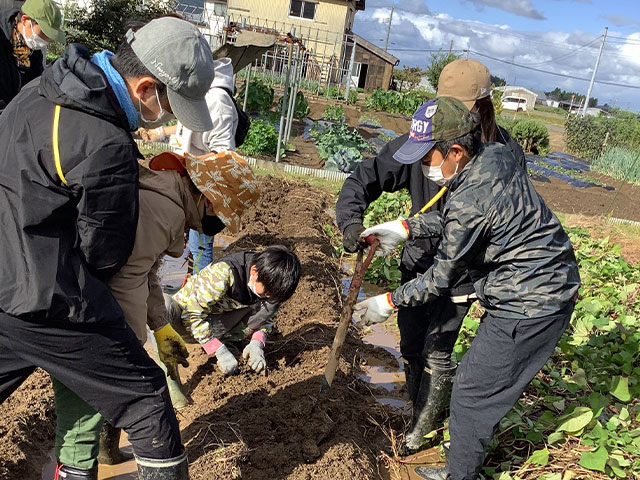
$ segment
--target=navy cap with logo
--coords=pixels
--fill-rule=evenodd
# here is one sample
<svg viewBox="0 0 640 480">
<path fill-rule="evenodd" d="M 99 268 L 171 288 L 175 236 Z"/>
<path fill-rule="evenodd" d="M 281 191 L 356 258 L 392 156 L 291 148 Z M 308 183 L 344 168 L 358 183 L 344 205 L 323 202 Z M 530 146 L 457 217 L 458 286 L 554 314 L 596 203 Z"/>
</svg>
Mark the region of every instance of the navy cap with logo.
<svg viewBox="0 0 640 480">
<path fill-rule="evenodd" d="M 452 140 L 467 134 L 473 129 L 474 123 L 469 111 L 462 102 L 452 97 L 436 97 L 419 107 L 413 116 L 408 140 L 396 152 L 392 157 L 397 161 L 404 164 L 411 164 L 421 160 L 438 142 Z"/>
</svg>

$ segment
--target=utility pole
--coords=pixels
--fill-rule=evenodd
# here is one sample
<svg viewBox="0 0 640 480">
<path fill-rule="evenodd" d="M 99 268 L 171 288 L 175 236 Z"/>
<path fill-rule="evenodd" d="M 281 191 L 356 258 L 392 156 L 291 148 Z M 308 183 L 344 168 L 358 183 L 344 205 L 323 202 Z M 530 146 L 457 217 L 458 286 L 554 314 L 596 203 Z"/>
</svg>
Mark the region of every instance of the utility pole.
<svg viewBox="0 0 640 480">
<path fill-rule="evenodd" d="M 584 108 L 582 112 L 582 116 L 583 118 L 586 114 L 589 102 L 596 76 L 603 49 L 608 31 L 608 27 L 605 27 L 601 45 L 597 59 L 595 65 L 592 77 L 590 83 L 585 101 Z"/>
<path fill-rule="evenodd" d="M 390 33 L 391 26 L 394 9 L 394 4 L 392 4 L 389 20 L 388 25 L 385 43 L 384 49 L 385 53 L 387 50 Z"/>
<path fill-rule="evenodd" d="M 449 55 L 451 55 L 452 51 L 453 43 L 453 38 L 450 43 Z"/>
</svg>

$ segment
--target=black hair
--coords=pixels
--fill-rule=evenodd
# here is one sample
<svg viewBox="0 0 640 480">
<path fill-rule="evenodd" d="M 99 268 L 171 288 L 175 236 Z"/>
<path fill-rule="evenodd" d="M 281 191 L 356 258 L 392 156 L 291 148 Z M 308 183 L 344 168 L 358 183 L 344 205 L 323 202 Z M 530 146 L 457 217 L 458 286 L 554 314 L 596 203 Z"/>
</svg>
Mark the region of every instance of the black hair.
<svg viewBox="0 0 640 480">
<path fill-rule="evenodd" d="M 136 55 L 133 50 L 130 43 L 126 40 L 126 32 L 125 37 L 118 47 L 114 56 L 110 61 L 115 70 L 124 78 L 135 78 L 145 76 L 151 76 L 156 82 L 157 94 L 162 97 L 166 95 L 166 85 L 159 80 L 144 65 Z M 136 31 L 148 22 L 137 20 L 129 20 L 125 25 L 125 32 L 130 30 Z"/>
<path fill-rule="evenodd" d="M 285 301 L 291 297 L 296 290 L 300 277 L 301 264 L 296 254 L 281 245 L 275 245 L 269 247 L 255 255 L 253 262 L 257 270 L 257 280 L 264 285 L 265 293 L 271 301 L 280 303 Z"/>
<path fill-rule="evenodd" d="M 495 142 L 497 137 L 497 130 L 498 130 L 495 116 L 495 112 L 492 101 L 490 96 L 488 96 L 480 99 L 476 100 L 473 111 L 478 113 L 482 134 L 482 142 Z"/>
<path fill-rule="evenodd" d="M 453 145 L 459 145 L 465 148 L 470 157 L 473 158 L 480 150 L 482 146 L 482 130 L 479 121 L 479 115 L 475 112 L 469 112 L 473 120 L 473 126 L 470 132 L 464 135 L 451 140 L 441 141 L 436 143 L 434 148 L 438 150 L 445 157 Z"/>
</svg>

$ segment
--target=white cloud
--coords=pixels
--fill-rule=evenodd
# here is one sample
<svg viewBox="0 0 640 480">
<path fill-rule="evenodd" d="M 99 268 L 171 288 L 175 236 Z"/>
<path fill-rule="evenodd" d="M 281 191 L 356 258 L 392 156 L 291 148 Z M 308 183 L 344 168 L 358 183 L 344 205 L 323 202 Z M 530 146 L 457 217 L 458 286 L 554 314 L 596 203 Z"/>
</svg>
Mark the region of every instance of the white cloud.
<svg viewBox="0 0 640 480">
<path fill-rule="evenodd" d="M 399 58 L 401 65 L 420 66 L 425 67 L 429 65 L 432 52 L 423 51 L 431 49 L 448 51 L 453 39 L 453 50 L 466 50 L 468 46 L 472 51 L 502 60 L 530 66 L 552 72 L 590 79 L 600 44 L 598 35 L 577 30 L 569 31 L 548 30 L 544 32 L 515 30 L 509 26 L 489 24 L 477 21 L 460 20 L 443 13 L 431 13 L 419 14 L 395 10 L 389 44 L 389 52 Z M 613 40 L 607 41 L 596 80 L 632 85 L 640 85 L 640 32 L 626 36 L 618 32 L 610 32 L 611 36 L 627 38 L 627 41 Z M 476 58 L 486 64 L 493 74 L 524 86 L 548 91 L 558 87 L 586 94 L 589 82 L 565 78 L 513 66 L 471 53 L 471 58 Z M 383 41 L 389 8 L 381 8 L 359 12 L 356 17 L 355 32 L 381 47 Z M 603 85 L 595 83 L 593 95 L 603 103 L 617 99 L 618 105 L 627 108 L 640 109 L 640 90 Z"/>
</svg>

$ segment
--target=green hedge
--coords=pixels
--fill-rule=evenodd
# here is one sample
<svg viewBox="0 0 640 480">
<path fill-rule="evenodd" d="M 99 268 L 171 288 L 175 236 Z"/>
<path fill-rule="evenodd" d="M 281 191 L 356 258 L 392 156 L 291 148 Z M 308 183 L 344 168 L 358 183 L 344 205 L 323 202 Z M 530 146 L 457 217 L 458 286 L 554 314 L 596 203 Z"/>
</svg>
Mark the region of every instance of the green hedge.
<svg viewBox="0 0 640 480">
<path fill-rule="evenodd" d="M 587 160 L 594 160 L 602 155 L 606 147 L 620 147 L 640 151 L 640 122 L 635 120 L 616 118 L 582 117 L 578 115 L 572 115 L 566 120 L 565 135 L 568 151 Z"/>
<path fill-rule="evenodd" d="M 549 134 L 545 125 L 537 121 L 528 119 L 519 119 L 513 120 L 498 116 L 497 119 L 499 125 L 506 129 L 509 133 L 522 147 L 525 153 L 532 153 L 544 156 L 549 152 Z"/>
</svg>

